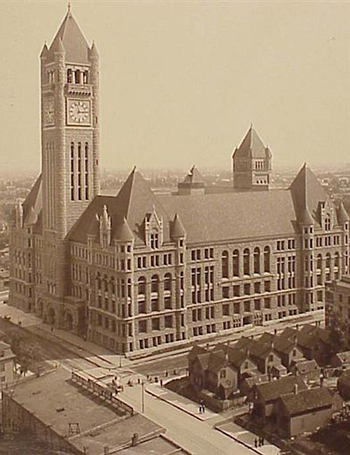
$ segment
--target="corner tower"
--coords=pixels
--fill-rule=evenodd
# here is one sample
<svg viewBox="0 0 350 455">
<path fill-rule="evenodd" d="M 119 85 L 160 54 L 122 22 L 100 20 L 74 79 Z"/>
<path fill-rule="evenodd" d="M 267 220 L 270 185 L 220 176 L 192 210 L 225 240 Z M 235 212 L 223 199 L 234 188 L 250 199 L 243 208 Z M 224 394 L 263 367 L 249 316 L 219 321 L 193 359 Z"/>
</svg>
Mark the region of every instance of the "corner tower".
<svg viewBox="0 0 350 455">
<path fill-rule="evenodd" d="M 99 55 L 94 44 L 90 47 L 69 9 L 50 47 L 44 45 L 41 55 L 41 114 L 42 150 L 43 208 L 43 222 L 44 232 L 54 232 L 58 239 L 63 239 L 71 227 L 91 201 L 100 191 L 99 175 Z"/>
<path fill-rule="evenodd" d="M 246 190 L 265 190 L 269 188 L 271 168 L 272 155 L 268 147 L 265 146 L 259 136 L 253 128 L 253 126 L 251 126 L 240 146 L 235 149 L 232 159 L 233 159 L 233 183 L 235 189 Z"/>
</svg>

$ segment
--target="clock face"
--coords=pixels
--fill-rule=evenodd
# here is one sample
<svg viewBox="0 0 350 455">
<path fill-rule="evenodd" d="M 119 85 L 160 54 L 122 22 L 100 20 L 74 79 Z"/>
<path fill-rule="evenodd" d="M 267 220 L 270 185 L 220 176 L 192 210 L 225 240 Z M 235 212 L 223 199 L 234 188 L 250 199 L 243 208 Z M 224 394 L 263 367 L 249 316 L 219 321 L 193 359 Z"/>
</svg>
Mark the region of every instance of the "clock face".
<svg viewBox="0 0 350 455">
<path fill-rule="evenodd" d="M 68 100 L 67 113 L 68 120 L 69 124 L 80 125 L 90 125 L 90 101 Z"/>
<path fill-rule="evenodd" d="M 54 101 L 53 99 L 47 99 L 44 105 L 44 124 L 47 126 L 53 125 L 55 120 Z"/>
</svg>

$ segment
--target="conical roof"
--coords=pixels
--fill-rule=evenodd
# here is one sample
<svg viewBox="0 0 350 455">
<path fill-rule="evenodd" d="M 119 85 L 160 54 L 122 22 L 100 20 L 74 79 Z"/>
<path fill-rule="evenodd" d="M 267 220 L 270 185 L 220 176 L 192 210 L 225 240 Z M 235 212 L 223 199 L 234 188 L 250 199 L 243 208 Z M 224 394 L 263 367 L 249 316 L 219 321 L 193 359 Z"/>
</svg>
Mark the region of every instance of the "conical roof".
<svg viewBox="0 0 350 455">
<path fill-rule="evenodd" d="M 239 147 L 235 150 L 234 157 L 262 159 L 271 158 L 271 153 L 267 147 L 266 148 L 261 139 L 253 127 L 251 126 L 242 142 Z"/>
<path fill-rule="evenodd" d="M 204 178 L 195 166 L 194 164 L 185 178 L 183 182 L 184 184 L 188 184 L 192 185 L 194 184 L 198 185 L 199 184 L 203 184 L 204 186 Z"/>
<path fill-rule="evenodd" d="M 314 223 L 314 221 L 312 217 L 308 208 L 305 208 L 303 212 L 302 212 L 300 217 L 298 220 L 301 224 L 306 225 L 313 225 Z"/>
<path fill-rule="evenodd" d="M 290 187 L 297 217 L 300 222 L 304 219 L 305 213 L 305 209 L 307 209 L 311 215 L 311 217 L 316 217 L 318 206 L 320 202 L 325 202 L 328 198 L 327 193 L 317 179 L 316 175 L 307 167 L 306 162 L 295 178 Z"/>
<path fill-rule="evenodd" d="M 171 230 L 171 237 L 174 239 L 181 238 L 185 237 L 186 233 L 185 229 L 180 218 L 178 214 L 176 214 L 172 223 Z"/>
<path fill-rule="evenodd" d="M 116 229 L 115 234 L 114 236 L 117 241 L 128 242 L 132 241 L 134 238 L 133 234 L 126 219 L 124 218 L 121 224 L 118 225 Z"/>
<path fill-rule="evenodd" d="M 341 224 L 348 222 L 350 218 L 349 215 L 346 210 L 342 202 L 341 201 L 338 211 L 338 222 Z"/>
<path fill-rule="evenodd" d="M 90 48 L 83 34 L 75 20 L 70 10 L 69 9 L 52 43 L 48 53 L 48 61 L 53 61 L 55 52 L 59 51 L 62 45 L 66 53 L 65 59 L 69 63 L 81 63 L 79 64 L 89 63 L 89 54 Z"/>
</svg>

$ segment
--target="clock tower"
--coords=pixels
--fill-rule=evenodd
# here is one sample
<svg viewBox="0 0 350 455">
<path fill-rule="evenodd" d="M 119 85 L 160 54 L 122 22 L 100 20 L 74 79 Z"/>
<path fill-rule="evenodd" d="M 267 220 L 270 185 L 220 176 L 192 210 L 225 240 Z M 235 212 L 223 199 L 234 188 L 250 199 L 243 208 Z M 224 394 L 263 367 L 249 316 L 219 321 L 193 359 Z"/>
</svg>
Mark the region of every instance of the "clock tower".
<svg viewBox="0 0 350 455">
<path fill-rule="evenodd" d="M 43 232 L 56 240 L 63 240 L 72 226 L 99 191 L 99 56 L 95 45 L 89 46 L 69 9 L 50 47 L 44 46 L 40 57 L 41 61 L 42 175 L 43 207 Z"/>
</svg>

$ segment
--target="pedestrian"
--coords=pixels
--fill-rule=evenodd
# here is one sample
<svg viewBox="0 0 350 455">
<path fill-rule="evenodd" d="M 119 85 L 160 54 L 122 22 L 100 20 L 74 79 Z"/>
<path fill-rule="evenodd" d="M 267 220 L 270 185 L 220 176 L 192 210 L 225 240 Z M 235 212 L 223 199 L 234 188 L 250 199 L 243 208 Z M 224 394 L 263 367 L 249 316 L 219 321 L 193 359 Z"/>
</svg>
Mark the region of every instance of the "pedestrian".
<svg viewBox="0 0 350 455">
<path fill-rule="evenodd" d="M 262 437 L 261 440 L 261 444 L 263 447 L 264 443 L 264 437 Z"/>
<path fill-rule="evenodd" d="M 51 327 L 51 331 L 53 334 L 54 329 L 53 324 Z"/>
<path fill-rule="evenodd" d="M 254 440 L 255 449 L 256 448 L 258 447 L 258 441 L 256 437 Z"/>
<path fill-rule="evenodd" d="M 160 385 L 162 388 L 163 384 L 163 379 L 160 379 Z"/>
</svg>

